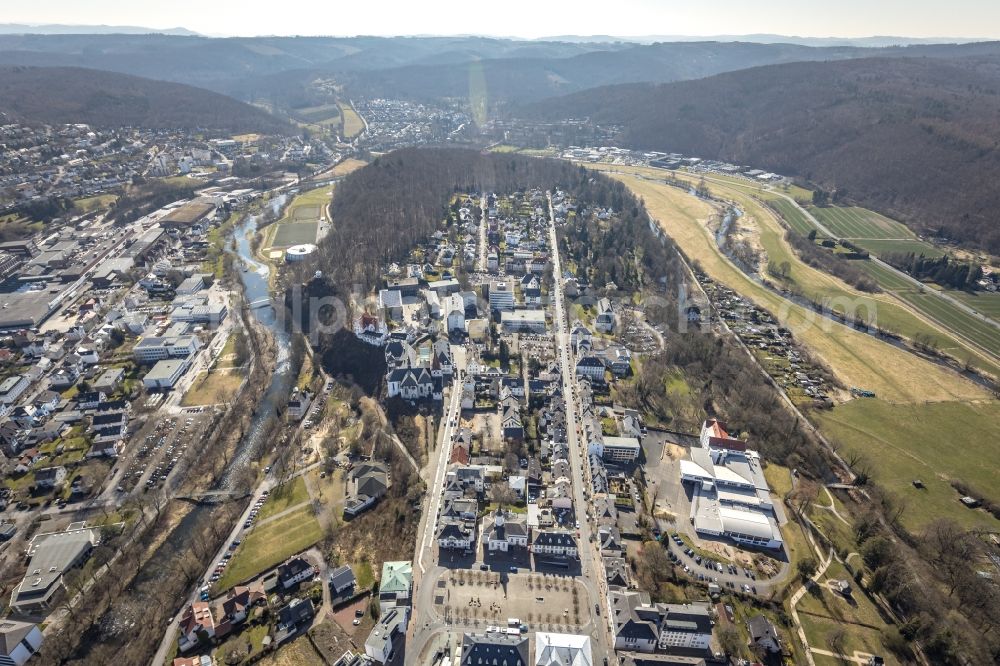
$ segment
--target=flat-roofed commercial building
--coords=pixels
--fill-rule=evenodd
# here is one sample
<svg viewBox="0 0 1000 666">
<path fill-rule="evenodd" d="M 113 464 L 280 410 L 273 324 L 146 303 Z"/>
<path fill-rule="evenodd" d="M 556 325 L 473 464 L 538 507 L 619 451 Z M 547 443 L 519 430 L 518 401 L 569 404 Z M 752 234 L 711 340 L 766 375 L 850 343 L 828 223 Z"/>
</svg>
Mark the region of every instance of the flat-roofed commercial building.
<svg viewBox="0 0 1000 666">
<path fill-rule="evenodd" d="M 89 528 L 35 535 L 28 547 L 29 563 L 25 577 L 13 591 L 10 604 L 11 608 L 17 612 L 27 614 L 41 613 L 52 608 L 58 600 L 60 593 L 64 588 L 63 575 L 68 571 L 84 562 L 98 541 L 97 533 Z"/>
<path fill-rule="evenodd" d="M 501 321 L 503 332 L 508 334 L 519 333 L 544 334 L 546 330 L 545 310 L 519 310 L 511 312 L 502 312 Z"/>
<path fill-rule="evenodd" d="M 188 358 L 201 347 L 197 336 L 185 335 L 183 336 L 152 336 L 140 339 L 133 349 L 133 355 L 137 362 L 144 364 L 170 358 Z"/>
<path fill-rule="evenodd" d="M 190 364 L 188 358 L 183 359 L 167 359 L 158 361 L 143 378 L 143 384 L 148 389 L 172 389 L 187 370 Z"/>
</svg>

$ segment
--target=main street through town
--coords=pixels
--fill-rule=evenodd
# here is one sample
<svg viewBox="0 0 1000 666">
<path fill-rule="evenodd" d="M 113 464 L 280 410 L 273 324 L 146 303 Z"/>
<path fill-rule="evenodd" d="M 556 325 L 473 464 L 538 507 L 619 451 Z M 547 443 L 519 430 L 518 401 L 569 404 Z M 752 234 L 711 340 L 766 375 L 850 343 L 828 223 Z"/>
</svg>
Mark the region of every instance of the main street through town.
<svg viewBox="0 0 1000 666">
<path fill-rule="evenodd" d="M 589 516 L 589 504 L 586 500 L 585 488 L 589 487 L 589 469 L 586 442 L 582 441 L 579 423 L 579 407 L 576 397 L 576 380 L 562 285 L 562 270 L 552 202 L 550 193 L 548 199 L 554 301 L 552 330 L 561 372 L 566 415 L 566 428 L 573 476 L 574 504 L 580 524 L 578 542 L 581 570 L 579 578 L 587 590 L 590 599 L 589 612 L 595 615 L 598 608 L 608 605 L 601 600 L 606 599 L 606 586 L 598 540 L 594 537 Z M 602 657 L 614 662 L 612 646 L 607 625 L 599 615 L 593 618 L 596 629 L 592 635 L 594 642 L 595 665 Z"/>
<path fill-rule="evenodd" d="M 483 631 L 478 623 L 462 624 L 457 616 L 444 617 L 435 611 L 435 591 L 449 570 L 439 564 L 436 537 L 445 478 L 450 458 L 451 444 L 458 426 L 461 409 L 461 384 L 465 369 L 464 363 L 456 362 L 456 375 L 447 397 L 436 451 L 426 474 L 429 496 L 419 529 L 415 554 L 413 615 L 407 638 L 406 663 L 423 663 L 438 649 L 456 646 L 463 631 Z M 575 396 L 575 375 L 573 357 L 569 344 L 568 323 L 562 290 L 559 286 L 562 274 L 552 207 L 549 200 L 549 220 L 555 288 L 552 309 L 552 337 L 561 370 L 567 422 L 567 434 L 573 472 L 574 501 L 580 525 L 577 535 L 581 568 L 575 579 L 586 590 L 587 602 L 585 609 L 587 620 L 576 632 L 591 635 L 595 664 L 614 661 L 607 623 L 602 619 L 606 612 L 606 588 L 598 545 L 589 520 L 587 449 L 579 434 L 579 408 Z M 478 263 L 481 268 L 485 266 L 486 199 L 481 201 L 482 212 Z M 456 346 L 452 346 L 457 360 L 465 356 L 455 354 Z M 532 632 L 541 627 L 532 626 Z"/>
</svg>

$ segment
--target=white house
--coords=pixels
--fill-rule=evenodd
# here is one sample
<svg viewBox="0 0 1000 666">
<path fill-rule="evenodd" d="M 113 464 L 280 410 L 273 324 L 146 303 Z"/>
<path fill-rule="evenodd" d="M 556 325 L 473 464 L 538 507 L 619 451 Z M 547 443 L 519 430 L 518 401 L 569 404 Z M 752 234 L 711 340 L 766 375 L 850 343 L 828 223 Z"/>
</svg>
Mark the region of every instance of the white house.
<svg viewBox="0 0 1000 666">
<path fill-rule="evenodd" d="M 532 551 L 537 555 L 544 555 L 562 558 L 577 558 L 578 550 L 574 537 L 568 532 L 551 530 L 549 531 L 540 531 L 534 538 L 532 545 Z"/>
<path fill-rule="evenodd" d="M 462 523 L 453 521 L 442 521 L 438 531 L 437 538 L 438 545 L 441 549 L 458 550 L 471 550 L 473 539 L 472 531 Z"/>
<path fill-rule="evenodd" d="M 510 548 L 519 547 L 527 548 L 528 544 L 528 531 L 525 521 L 507 518 L 502 511 L 498 510 L 495 515 L 493 526 L 488 530 L 484 536 L 487 548 L 491 552 L 501 551 L 507 553 Z"/>
<path fill-rule="evenodd" d="M 586 635 L 537 632 L 535 636 L 535 666 L 593 666 L 593 657 L 590 637 Z"/>
<path fill-rule="evenodd" d="M 447 329 L 449 333 L 456 332 L 461 333 L 465 331 L 465 302 L 461 294 L 455 293 L 447 297 L 445 310 L 447 313 Z"/>
</svg>

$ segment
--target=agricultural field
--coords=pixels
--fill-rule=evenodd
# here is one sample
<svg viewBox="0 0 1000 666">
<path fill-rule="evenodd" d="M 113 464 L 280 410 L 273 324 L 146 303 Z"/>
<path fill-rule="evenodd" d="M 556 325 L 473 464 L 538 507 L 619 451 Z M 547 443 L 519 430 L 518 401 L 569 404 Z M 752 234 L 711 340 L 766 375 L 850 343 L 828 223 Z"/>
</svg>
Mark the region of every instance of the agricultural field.
<svg viewBox="0 0 1000 666">
<path fill-rule="evenodd" d="M 904 405 L 888 403 L 880 399 L 857 399 L 816 415 L 822 430 L 830 439 L 840 445 L 845 459 L 857 454 L 868 462 L 874 480 L 896 495 L 905 508 L 901 519 L 908 528 L 917 529 L 936 518 L 949 517 L 970 528 L 1000 529 L 1000 522 L 984 511 L 965 508 L 959 501 L 960 494 L 948 483 L 953 479 L 960 480 L 994 501 L 1000 502 L 1000 488 L 996 483 L 997 471 L 994 444 L 1000 436 L 1000 402 L 994 400 L 971 403 L 949 402 Z M 911 483 L 917 478 L 926 488 L 918 489 Z"/>
<path fill-rule="evenodd" d="M 1000 293 L 996 292 L 976 292 L 972 293 L 959 291 L 951 291 L 950 294 L 965 304 L 978 312 L 995 320 L 1000 321 Z"/>
<path fill-rule="evenodd" d="M 307 123 L 326 124 L 336 124 L 340 122 L 340 109 L 339 105 L 335 103 L 326 104 L 296 109 L 291 112 L 293 116 L 297 119 Z"/>
<path fill-rule="evenodd" d="M 331 175 L 335 177 L 343 176 L 353 172 L 367 165 L 367 162 L 358 159 L 348 158 L 336 165 L 331 171 Z"/>
<path fill-rule="evenodd" d="M 354 109 L 348 104 L 340 103 L 340 110 L 343 120 L 343 133 L 345 138 L 352 138 L 358 135 L 364 130 L 365 126 L 364 122 Z"/>
<path fill-rule="evenodd" d="M 855 239 L 851 242 L 877 256 L 895 252 L 921 254 L 927 257 L 934 258 L 943 256 L 945 252 L 932 244 L 918 240 L 897 239 L 893 240 L 867 239 Z"/>
<path fill-rule="evenodd" d="M 801 235 L 807 235 L 812 231 L 817 230 L 816 226 L 803 214 L 802 210 L 797 207 L 791 202 L 785 199 L 775 199 L 769 203 L 785 221 L 792 230 Z"/>
<path fill-rule="evenodd" d="M 986 391 L 950 371 L 930 364 L 905 351 L 822 317 L 777 295 L 752 280 L 720 253 L 704 223 L 714 210 L 708 204 L 673 187 L 623 173 L 612 173 L 612 177 L 622 181 L 643 198 L 651 214 L 689 257 L 696 257 L 704 272 L 777 315 L 801 342 L 818 354 L 843 384 L 870 387 L 890 399 L 899 401 L 972 399 L 987 397 Z M 656 171 L 651 169 L 616 167 L 617 171 L 633 171 L 643 175 Z"/>
<path fill-rule="evenodd" d="M 777 295 L 751 280 L 719 252 L 705 223 L 714 210 L 708 204 L 674 187 L 619 172 L 613 175 L 645 200 L 650 213 L 688 256 L 695 258 L 703 271 L 780 317 L 798 340 L 822 359 L 845 386 L 858 386 L 877 392 L 877 400 L 855 400 L 815 415 L 821 431 L 849 451 L 878 456 L 882 475 L 874 478 L 901 496 L 913 478 L 921 477 L 928 487 L 923 502 L 909 509 L 902 519 L 910 525 L 945 515 L 968 524 L 996 523 L 987 513 L 965 509 L 957 500 L 957 494 L 948 484 L 948 478 L 962 478 L 963 470 L 995 476 L 996 465 L 984 466 L 983 448 L 997 436 L 973 436 L 979 423 L 996 429 L 1000 423 L 1000 402 L 991 399 L 987 391 L 955 373 L 881 341 L 831 322 L 818 321 L 816 315 Z M 970 475 L 965 481 L 976 487 L 984 479 Z M 925 449 L 934 454 L 925 459 L 916 453 Z M 959 444 L 976 438 L 977 445 Z M 928 419 L 937 425 L 923 426 Z M 647 170 L 633 169 L 646 176 Z"/>
<path fill-rule="evenodd" d="M 878 326 L 908 338 L 924 340 L 963 363 L 967 362 L 989 373 L 1000 376 L 1000 358 L 975 346 L 980 345 L 989 350 L 990 331 L 986 331 L 982 342 L 973 325 L 983 324 L 953 304 L 929 294 L 926 298 L 940 302 L 930 304 L 942 312 L 935 312 L 911 298 L 918 295 L 915 285 L 883 266 L 860 260 L 854 262 L 860 269 L 873 264 L 879 273 L 868 273 L 886 290 L 900 292 L 891 294 L 873 294 L 860 291 L 822 270 L 806 265 L 785 238 L 785 229 L 775 218 L 772 212 L 755 199 L 741 191 L 712 181 L 708 187 L 716 195 L 739 203 L 756 224 L 760 244 L 770 262 L 787 265 L 790 269 L 782 278 L 771 277 L 786 287 L 804 295 L 813 301 L 826 303 L 828 307 L 837 312 L 848 310 L 862 317 L 874 317 Z M 800 222 L 808 222 L 807 218 L 786 199 L 778 199 L 771 204 L 783 204 L 796 213 Z M 886 277 L 893 288 L 881 283 L 879 276 Z"/>
<path fill-rule="evenodd" d="M 1000 328 L 965 311 L 935 294 L 928 288 L 922 292 L 915 290 L 902 297 L 920 311 L 951 330 L 963 335 L 996 354 L 1000 352 Z"/>
<path fill-rule="evenodd" d="M 323 536 L 322 529 L 310 506 L 306 506 L 287 515 L 254 528 L 243 540 L 221 578 L 215 584 L 215 590 L 225 590 L 241 582 L 248 580 L 273 567 L 295 554 L 307 549 L 318 542 Z"/>
<path fill-rule="evenodd" d="M 842 238 L 853 239 L 899 239 L 916 240 L 916 235 L 904 225 L 874 212 L 857 207 L 825 206 L 821 207 L 809 206 L 809 212 L 836 235 Z"/>
</svg>

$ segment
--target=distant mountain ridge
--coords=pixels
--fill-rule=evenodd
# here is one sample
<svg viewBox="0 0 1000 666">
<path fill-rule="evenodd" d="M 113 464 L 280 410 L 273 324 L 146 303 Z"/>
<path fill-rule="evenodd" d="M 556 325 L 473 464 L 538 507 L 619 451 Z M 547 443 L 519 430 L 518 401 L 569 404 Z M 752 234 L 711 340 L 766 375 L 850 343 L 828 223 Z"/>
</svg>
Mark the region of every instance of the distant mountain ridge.
<svg viewBox="0 0 1000 666">
<path fill-rule="evenodd" d="M 341 75 L 350 91 L 363 96 L 399 96 L 420 99 L 468 96 L 472 80 L 476 82 L 489 101 L 498 100 L 515 103 L 543 99 L 610 84 L 641 82 L 663 83 L 701 78 L 751 67 L 795 62 L 844 60 L 880 56 L 898 57 L 928 56 L 945 58 L 1000 54 L 1000 42 L 979 42 L 955 45 L 922 44 L 874 49 L 864 49 L 850 46 L 812 47 L 789 44 L 767 44 L 747 42 L 668 42 L 638 46 L 625 44 L 608 50 L 597 49 L 565 58 L 500 58 L 436 65 L 417 64 L 362 72 L 345 71 Z"/>
<path fill-rule="evenodd" d="M 629 84 L 602 87 L 523 107 L 522 116 L 551 120 L 571 117 L 624 126 L 621 144 L 635 148 L 678 152 L 705 158 L 716 158 L 806 178 L 825 188 L 842 188 L 851 199 L 908 223 L 924 233 L 938 233 L 1000 253 L 1000 141 L 1000 54 L 957 58 L 879 58 L 781 64 L 730 72 L 704 79 L 663 84 Z"/>
<path fill-rule="evenodd" d="M 148 34 L 157 34 L 187 36 L 197 36 L 199 33 L 180 27 L 164 29 L 158 29 L 135 26 L 101 25 L 44 24 L 28 24 L 0 23 L 0 34 L 28 34 L 51 35 L 82 34 L 133 34 L 137 35 Z"/>
<path fill-rule="evenodd" d="M 830 46 L 850 46 L 864 48 L 877 48 L 895 46 L 938 44 L 958 44 L 993 41 L 993 38 L 946 37 L 920 38 L 900 36 L 874 36 L 853 38 L 845 37 L 807 37 L 766 33 L 755 34 L 690 36 L 684 35 L 643 35 L 623 36 L 601 35 L 568 35 L 541 37 L 539 41 L 548 41 L 578 43 L 623 43 L 646 44 L 665 42 L 693 42 L 697 41 L 716 42 L 744 42 L 766 44 L 793 44 L 803 46 L 823 47 Z"/>
<path fill-rule="evenodd" d="M 0 112 L 23 122 L 52 124 L 83 123 L 97 127 L 135 126 L 156 129 L 190 129 L 199 128 L 237 132 L 294 133 L 294 128 L 263 110 L 223 95 L 187 85 L 147 79 L 111 72 L 69 67 L 0 67 Z"/>
</svg>

